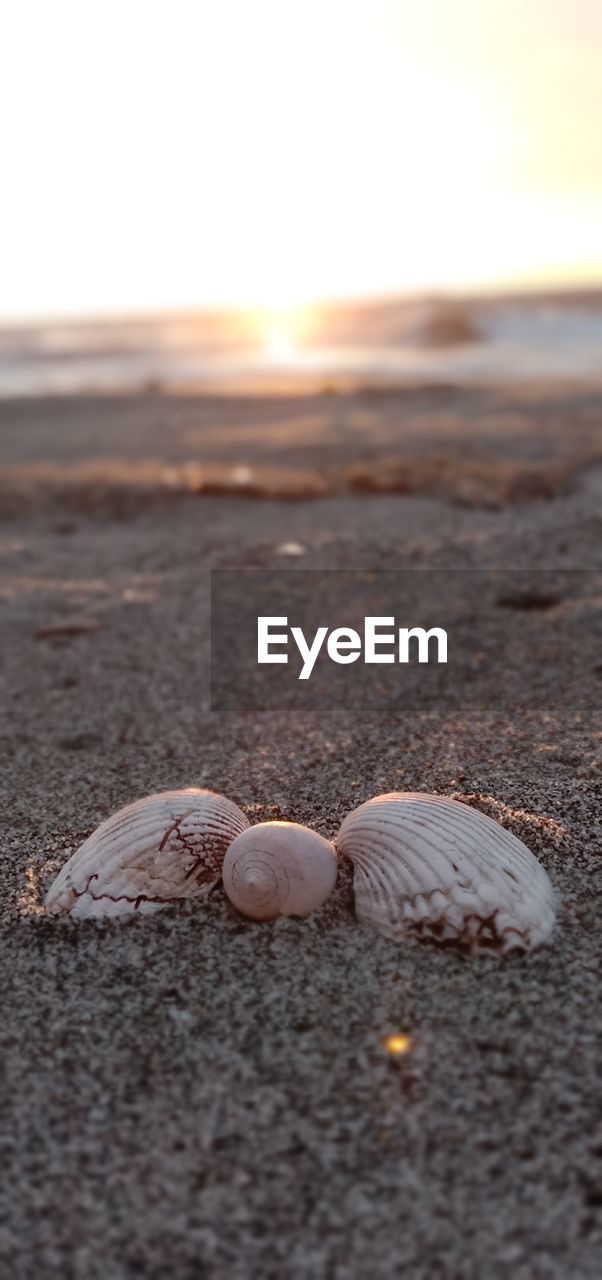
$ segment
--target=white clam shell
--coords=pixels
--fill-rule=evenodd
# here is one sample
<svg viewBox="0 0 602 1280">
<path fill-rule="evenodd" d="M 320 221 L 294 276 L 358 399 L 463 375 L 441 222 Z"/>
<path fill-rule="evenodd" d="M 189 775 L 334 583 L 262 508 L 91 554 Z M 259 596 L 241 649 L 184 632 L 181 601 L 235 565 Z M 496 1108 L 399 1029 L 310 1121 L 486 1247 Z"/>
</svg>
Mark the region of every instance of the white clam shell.
<svg viewBox="0 0 602 1280">
<path fill-rule="evenodd" d="M 483 813 L 446 797 L 419 793 L 391 793 L 368 800 L 344 819 L 335 843 L 339 852 L 354 862 L 354 893 L 357 918 L 391 939 L 411 944 L 421 940 L 463 946 L 472 951 L 529 950 L 549 939 L 555 920 L 555 895 L 546 871 L 521 841 Z"/>
<path fill-rule="evenodd" d="M 47 894 L 45 904 L 50 913 L 65 912 L 75 919 L 125 918 L 134 914 L 152 913 L 174 902 L 206 894 L 221 878 L 223 858 L 232 840 L 250 825 L 239 808 L 225 797 L 204 789 L 190 788 L 151 795 L 123 808 L 102 823 L 72 856 L 62 869 Z"/>
<path fill-rule="evenodd" d="M 223 865 L 223 881 L 226 892 L 234 906 L 244 915 L 259 920 L 273 919 L 279 916 L 307 916 L 324 902 L 334 888 L 337 876 L 337 860 L 334 846 L 314 831 L 300 824 L 275 821 L 255 825 L 236 837 L 228 849 Z"/>
</svg>

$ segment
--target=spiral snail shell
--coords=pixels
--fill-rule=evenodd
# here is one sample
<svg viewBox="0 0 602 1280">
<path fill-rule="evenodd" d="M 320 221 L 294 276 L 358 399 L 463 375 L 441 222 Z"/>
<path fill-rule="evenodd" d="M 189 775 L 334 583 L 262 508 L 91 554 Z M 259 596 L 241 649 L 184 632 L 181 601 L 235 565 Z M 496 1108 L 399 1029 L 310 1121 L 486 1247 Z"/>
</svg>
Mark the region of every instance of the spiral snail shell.
<svg viewBox="0 0 602 1280">
<path fill-rule="evenodd" d="M 337 861 L 334 846 L 314 831 L 300 824 L 276 821 L 256 824 L 236 837 L 228 849 L 223 866 L 223 884 L 229 899 L 242 914 L 257 920 L 267 920 L 282 916 L 305 917 L 322 905 L 334 888 L 337 876 Z"/>
<path fill-rule="evenodd" d="M 391 793 L 369 800 L 345 817 L 336 840 L 337 851 L 354 862 L 354 893 L 357 919 L 378 929 L 385 937 L 411 944 L 424 939 L 442 945 L 456 944 L 472 951 L 529 950 L 549 939 L 555 920 L 555 896 L 547 873 L 527 847 L 517 838 L 486 815 L 448 797 L 418 793 Z"/>
<path fill-rule="evenodd" d="M 246 817 L 236 805 L 225 797 L 204 789 L 189 788 L 147 796 L 121 809 L 101 824 L 65 864 L 47 893 L 45 904 L 50 913 L 65 912 L 75 920 L 120 918 L 155 912 L 172 903 L 206 894 L 220 880 L 224 855 L 231 841 L 249 826 Z"/>
</svg>

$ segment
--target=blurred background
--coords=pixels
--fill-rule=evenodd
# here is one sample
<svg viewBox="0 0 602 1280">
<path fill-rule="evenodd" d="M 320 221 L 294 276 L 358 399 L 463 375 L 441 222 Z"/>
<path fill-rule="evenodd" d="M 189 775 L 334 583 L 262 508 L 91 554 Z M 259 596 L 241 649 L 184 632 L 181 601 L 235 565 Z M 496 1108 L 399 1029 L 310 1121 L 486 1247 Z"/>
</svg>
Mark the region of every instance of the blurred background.
<svg viewBox="0 0 602 1280">
<path fill-rule="evenodd" d="M 0 229 L 0 397 L 100 391 L 239 392 L 338 390 L 365 384 L 525 382 L 540 379 L 597 380 L 602 366 L 602 83 L 602 7 L 593 0 L 440 0 L 315 0 L 283 4 L 277 0 L 108 0 L 83 6 L 75 0 L 22 0 L 4 15 L 0 83 L 3 185 Z"/>
</svg>

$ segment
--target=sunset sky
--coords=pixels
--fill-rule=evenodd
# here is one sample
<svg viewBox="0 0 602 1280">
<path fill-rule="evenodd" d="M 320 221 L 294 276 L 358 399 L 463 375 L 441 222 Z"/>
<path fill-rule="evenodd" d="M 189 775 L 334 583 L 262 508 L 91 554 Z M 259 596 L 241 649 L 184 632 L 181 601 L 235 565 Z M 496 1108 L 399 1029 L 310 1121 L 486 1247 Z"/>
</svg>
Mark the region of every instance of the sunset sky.
<svg viewBox="0 0 602 1280">
<path fill-rule="evenodd" d="M 5 9 L 0 44 L 0 119 L 3 193 L 0 205 L 0 312 L 4 317 L 217 305 L 284 306 L 326 297 L 371 296 L 406 290 L 602 281 L 602 2 L 595 0 L 89 0 L 18 0 Z"/>
</svg>

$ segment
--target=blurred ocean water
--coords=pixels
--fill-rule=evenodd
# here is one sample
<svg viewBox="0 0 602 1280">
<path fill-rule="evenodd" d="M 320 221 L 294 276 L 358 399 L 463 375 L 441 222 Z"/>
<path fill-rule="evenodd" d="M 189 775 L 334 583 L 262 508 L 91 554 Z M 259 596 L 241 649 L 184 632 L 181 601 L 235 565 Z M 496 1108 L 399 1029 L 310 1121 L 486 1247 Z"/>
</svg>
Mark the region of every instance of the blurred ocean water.
<svg viewBox="0 0 602 1280">
<path fill-rule="evenodd" d="M 599 381 L 602 376 L 602 290 L 592 291 L 466 300 L 426 299 L 329 305 L 315 309 L 302 331 L 275 343 L 269 325 L 264 326 L 250 313 L 172 315 L 78 322 L 62 321 L 0 326 L 0 397 L 147 390 L 217 392 L 332 389 L 403 382 L 499 383 L 548 379 Z"/>
</svg>

